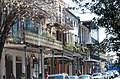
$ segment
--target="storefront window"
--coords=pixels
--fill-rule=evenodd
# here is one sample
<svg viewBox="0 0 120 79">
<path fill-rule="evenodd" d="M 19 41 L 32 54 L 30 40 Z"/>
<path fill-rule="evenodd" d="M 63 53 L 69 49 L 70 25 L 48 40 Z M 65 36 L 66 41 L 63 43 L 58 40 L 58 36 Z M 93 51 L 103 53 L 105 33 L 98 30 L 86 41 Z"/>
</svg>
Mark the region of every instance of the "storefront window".
<svg viewBox="0 0 120 79">
<path fill-rule="evenodd" d="M 33 78 L 37 79 L 39 75 L 39 63 L 36 59 L 36 61 L 34 61 L 33 66 L 34 66 L 33 77 Z"/>
</svg>

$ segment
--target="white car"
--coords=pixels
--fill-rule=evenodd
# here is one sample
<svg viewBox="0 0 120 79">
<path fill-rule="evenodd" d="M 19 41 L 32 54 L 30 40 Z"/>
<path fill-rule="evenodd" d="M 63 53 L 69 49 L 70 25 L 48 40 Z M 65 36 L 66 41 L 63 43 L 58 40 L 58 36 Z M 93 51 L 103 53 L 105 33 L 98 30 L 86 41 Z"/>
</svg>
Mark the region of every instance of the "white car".
<svg viewBox="0 0 120 79">
<path fill-rule="evenodd" d="M 103 78 L 102 73 L 93 73 L 92 76 L 93 79 L 104 79 L 104 76 Z"/>
<path fill-rule="evenodd" d="M 91 75 L 81 75 L 80 74 L 79 79 L 93 79 Z"/>
<path fill-rule="evenodd" d="M 104 79 L 109 79 L 109 73 L 107 72 L 102 72 L 102 77 L 103 75 Z"/>
<path fill-rule="evenodd" d="M 64 73 L 62 74 L 60 74 L 48 75 L 48 79 L 69 79 L 71 78 L 67 75 L 69 74 Z"/>
<path fill-rule="evenodd" d="M 115 76 L 114 72 L 112 71 L 106 71 L 109 73 L 109 77 L 112 78 L 116 77 Z"/>
<path fill-rule="evenodd" d="M 118 71 L 116 69 L 115 74 L 115 76 L 118 77 L 120 75 Z"/>
<path fill-rule="evenodd" d="M 114 77 L 118 77 L 119 76 L 119 72 L 116 70 L 110 70 L 114 73 Z"/>
</svg>

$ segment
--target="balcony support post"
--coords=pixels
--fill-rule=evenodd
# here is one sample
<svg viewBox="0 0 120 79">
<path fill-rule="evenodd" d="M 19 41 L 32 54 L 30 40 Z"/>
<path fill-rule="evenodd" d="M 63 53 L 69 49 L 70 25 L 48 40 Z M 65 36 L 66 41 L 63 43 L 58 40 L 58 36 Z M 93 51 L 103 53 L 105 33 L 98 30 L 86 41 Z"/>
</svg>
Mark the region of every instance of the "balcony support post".
<svg viewBox="0 0 120 79">
<path fill-rule="evenodd" d="M 54 74 L 54 50 L 52 50 L 52 74 Z"/>
<path fill-rule="evenodd" d="M 62 73 L 64 73 L 64 56 L 63 58 L 64 55 L 62 51 Z"/>
<path fill-rule="evenodd" d="M 28 78 L 27 73 L 27 46 L 25 46 L 24 49 L 25 55 L 24 53 L 25 61 L 25 67 L 26 79 Z"/>
<path fill-rule="evenodd" d="M 42 52 L 43 54 L 42 49 L 40 49 L 41 59 L 41 78 L 43 78 L 43 62 L 42 64 L 43 60 L 43 56 L 41 55 L 43 55 Z"/>
</svg>

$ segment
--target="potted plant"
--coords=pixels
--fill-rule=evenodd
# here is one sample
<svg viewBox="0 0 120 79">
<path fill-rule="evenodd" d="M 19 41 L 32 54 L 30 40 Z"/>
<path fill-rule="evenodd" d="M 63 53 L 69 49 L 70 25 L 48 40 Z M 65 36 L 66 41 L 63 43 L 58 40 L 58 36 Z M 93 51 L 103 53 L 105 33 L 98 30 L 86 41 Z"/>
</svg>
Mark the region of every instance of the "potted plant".
<svg viewBox="0 0 120 79">
<path fill-rule="evenodd" d="M 69 40 L 68 44 L 67 42 L 65 46 L 68 48 L 73 50 L 73 45 Z"/>
</svg>

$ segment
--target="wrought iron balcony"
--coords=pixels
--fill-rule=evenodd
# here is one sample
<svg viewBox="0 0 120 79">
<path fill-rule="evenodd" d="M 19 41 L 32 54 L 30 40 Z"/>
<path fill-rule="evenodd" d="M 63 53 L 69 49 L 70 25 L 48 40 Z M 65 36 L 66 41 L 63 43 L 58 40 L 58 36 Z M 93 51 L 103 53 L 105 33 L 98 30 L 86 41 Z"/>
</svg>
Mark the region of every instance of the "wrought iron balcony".
<svg viewBox="0 0 120 79">
<path fill-rule="evenodd" d="M 90 57 L 91 59 L 100 60 L 98 55 L 92 55 L 91 53 Z"/>
<path fill-rule="evenodd" d="M 71 21 L 65 17 L 58 17 L 56 20 L 57 23 L 63 26 L 65 27 L 63 28 L 66 28 L 73 29 L 73 25 L 72 21 Z"/>
<path fill-rule="evenodd" d="M 57 40 L 48 38 L 34 33 L 26 32 L 25 33 L 25 34 L 24 38 L 20 37 L 22 38 L 18 37 L 12 37 L 12 36 L 7 38 L 6 42 L 8 43 L 15 44 L 21 44 L 26 43 L 35 45 L 39 46 L 43 46 L 51 48 L 53 48 L 57 49 L 62 50 L 62 42 L 58 41 Z"/>
<path fill-rule="evenodd" d="M 45 46 L 48 47 L 62 50 L 62 42 L 58 41 L 57 40 L 48 38 L 40 35 L 31 33 L 29 32 L 25 32 L 25 42 L 28 43 L 40 46 L 41 44 L 41 46 Z"/>
</svg>

